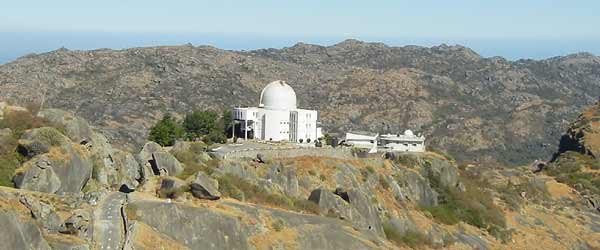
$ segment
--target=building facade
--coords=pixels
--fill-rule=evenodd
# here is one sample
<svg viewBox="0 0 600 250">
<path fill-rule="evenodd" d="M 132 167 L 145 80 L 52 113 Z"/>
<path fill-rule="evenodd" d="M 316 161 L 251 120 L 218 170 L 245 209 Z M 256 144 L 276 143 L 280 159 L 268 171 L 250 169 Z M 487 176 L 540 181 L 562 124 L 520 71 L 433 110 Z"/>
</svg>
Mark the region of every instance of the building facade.
<svg viewBox="0 0 600 250">
<path fill-rule="evenodd" d="M 350 132 L 346 133 L 345 145 L 346 144 L 353 147 L 370 149 L 369 153 L 374 153 L 380 151 L 391 151 L 414 152 L 425 152 L 425 137 L 421 135 L 415 135 L 411 130 L 407 130 L 402 134 L 388 134 L 380 135 L 375 133 L 363 132 Z"/>
<path fill-rule="evenodd" d="M 239 129 L 233 129 L 239 133 L 233 135 L 239 138 L 261 140 L 266 141 L 286 141 L 298 143 L 312 143 L 322 136 L 320 127 L 318 127 L 318 114 L 316 110 L 298 109 L 295 91 L 284 81 L 275 81 L 268 84 L 261 92 L 258 107 L 254 107 L 234 108 L 232 114 L 233 118 L 236 123 L 240 124 Z"/>
</svg>

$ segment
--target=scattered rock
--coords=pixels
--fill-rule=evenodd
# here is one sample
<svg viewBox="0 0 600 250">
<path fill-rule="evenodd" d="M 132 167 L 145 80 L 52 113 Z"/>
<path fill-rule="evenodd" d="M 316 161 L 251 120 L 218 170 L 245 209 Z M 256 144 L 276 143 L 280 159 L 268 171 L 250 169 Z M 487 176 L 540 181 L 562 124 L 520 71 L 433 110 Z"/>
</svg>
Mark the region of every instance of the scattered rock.
<svg viewBox="0 0 600 250">
<path fill-rule="evenodd" d="M 144 170 L 145 175 L 158 175 L 163 176 L 168 175 L 173 176 L 177 175 L 183 171 L 183 167 L 181 163 L 171 154 L 165 150 L 158 144 L 154 142 L 147 142 L 144 146 L 140 153 L 138 155 L 138 159 Z"/>
<path fill-rule="evenodd" d="M 198 172 L 194 180 L 190 185 L 191 192 L 196 198 L 212 200 L 217 200 L 221 198 L 221 194 L 218 190 L 218 181 L 209 177 L 202 172 Z"/>
<path fill-rule="evenodd" d="M 32 217 L 42 225 L 46 232 L 58 232 L 61 225 L 61 221 L 60 218 L 51 205 L 47 204 L 36 199 L 31 196 L 27 195 L 21 195 L 20 202 L 30 210 Z"/>
<path fill-rule="evenodd" d="M 77 236 L 86 239 L 91 239 L 92 231 L 91 219 L 91 215 L 89 211 L 83 209 L 79 209 L 74 211 L 74 212 L 63 224 L 60 230 L 61 233 L 69 234 Z"/>
</svg>

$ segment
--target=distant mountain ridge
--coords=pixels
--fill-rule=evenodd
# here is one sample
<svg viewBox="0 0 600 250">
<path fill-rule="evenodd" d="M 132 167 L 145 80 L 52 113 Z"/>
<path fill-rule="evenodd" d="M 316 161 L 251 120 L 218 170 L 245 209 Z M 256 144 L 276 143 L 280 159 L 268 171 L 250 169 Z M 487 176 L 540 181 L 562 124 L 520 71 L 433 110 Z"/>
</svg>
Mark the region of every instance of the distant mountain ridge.
<svg viewBox="0 0 600 250">
<path fill-rule="evenodd" d="M 45 93 L 45 106 L 70 110 L 94 123 L 113 141 L 129 146 L 140 146 L 149 127 L 166 112 L 184 113 L 196 108 L 222 109 L 238 105 L 256 105 L 260 89 L 271 80 L 283 79 L 290 83 L 298 94 L 299 107 L 318 109 L 326 131 L 340 133 L 352 129 L 386 132 L 394 132 L 410 129 L 425 133 L 431 148 L 446 150 L 463 161 L 497 160 L 504 163 L 521 164 L 537 158 L 548 158 L 556 149 L 558 140 L 572 118 L 585 106 L 594 103 L 600 95 L 600 57 L 584 53 L 546 59 L 509 61 L 499 57 L 483 58 L 467 47 L 442 45 L 429 48 L 416 46 L 393 47 L 380 43 L 368 43 L 355 40 L 346 40 L 330 47 L 300 43 L 288 48 L 245 51 L 229 51 L 207 46 L 167 46 L 118 50 L 71 51 L 64 49 L 37 55 L 30 55 L 0 66 L 0 99 L 21 103 L 41 100 Z"/>
</svg>

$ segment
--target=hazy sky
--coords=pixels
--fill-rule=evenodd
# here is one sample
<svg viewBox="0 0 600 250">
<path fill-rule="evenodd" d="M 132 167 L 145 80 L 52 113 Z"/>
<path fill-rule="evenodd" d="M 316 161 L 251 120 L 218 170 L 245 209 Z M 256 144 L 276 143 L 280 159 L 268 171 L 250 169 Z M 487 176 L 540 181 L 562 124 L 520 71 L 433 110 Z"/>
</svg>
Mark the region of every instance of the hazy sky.
<svg viewBox="0 0 600 250">
<path fill-rule="evenodd" d="M 286 1 L 282 0 L 259 1 L 241 0 L 187 1 L 121 0 L 86 1 L 77 0 L 0 0 L 0 63 L 26 52 L 39 52 L 63 46 L 75 49 L 88 49 L 98 47 L 120 48 L 134 46 L 157 45 L 160 41 L 175 44 L 192 43 L 197 45 L 207 43 L 231 49 L 247 49 L 275 46 L 292 46 L 295 40 L 329 44 L 345 38 L 357 38 L 372 41 L 380 41 L 396 45 L 412 44 L 429 45 L 444 42 L 465 44 L 488 56 L 497 54 L 508 58 L 525 57 L 537 58 L 579 51 L 600 52 L 600 0 L 545 1 L 537 0 L 447 0 L 395 1 L 313 0 Z"/>
</svg>

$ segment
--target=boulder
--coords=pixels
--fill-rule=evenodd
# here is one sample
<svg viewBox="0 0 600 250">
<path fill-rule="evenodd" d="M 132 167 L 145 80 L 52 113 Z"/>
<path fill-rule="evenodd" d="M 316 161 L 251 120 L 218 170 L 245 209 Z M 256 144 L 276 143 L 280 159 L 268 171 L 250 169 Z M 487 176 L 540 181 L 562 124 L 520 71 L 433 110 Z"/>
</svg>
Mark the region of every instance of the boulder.
<svg viewBox="0 0 600 250">
<path fill-rule="evenodd" d="M 394 178 L 398 184 L 399 189 L 395 189 L 393 184 L 392 189 L 396 198 L 402 197 L 402 200 L 406 200 L 414 202 L 422 206 L 436 206 L 438 203 L 438 194 L 430 185 L 429 181 L 413 170 L 409 169 L 399 169 L 397 172 L 397 176 Z"/>
<path fill-rule="evenodd" d="M 87 239 L 91 239 L 92 232 L 92 228 L 91 219 L 92 218 L 91 213 L 87 210 L 79 209 L 74 211 L 72 215 L 64 222 L 60 229 L 61 233 L 69 234 L 77 236 L 81 238 Z"/>
<path fill-rule="evenodd" d="M 221 194 L 218 190 L 218 181 L 209 177 L 203 172 L 198 172 L 194 180 L 190 185 L 190 189 L 195 198 L 213 200 L 217 200 L 221 198 Z"/>
<path fill-rule="evenodd" d="M 81 191 L 91 177 L 92 173 L 92 162 L 88 153 L 77 144 L 73 144 L 70 139 L 63 135 L 54 128 L 44 127 L 27 131 L 20 139 L 18 149 L 20 153 L 27 157 L 33 157 L 17 170 L 17 174 L 14 178 L 15 185 L 19 188 L 52 193 L 77 193 Z"/>
<path fill-rule="evenodd" d="M 183 167 L 181 163 L 171 154 L 165 150 L 158 144 L 154 142 L 147 142 L 144 146 L 140 153 L 138 155 L 138 159 L 144 170 L 144 175 L 162 175 L 160 176 L 168 175 L 173 176 L 177 175 L 183 171 Z"/>
<path fill-rule="evenodd" d="M 20 198 L 20 202 L 29 209 L 32 216 L 36 221 L 38 221 L 46 232 L 58 232 L 61 225 L 61 219 L 55 211 L 54 207 L 46 203 L 42 202 L 35 198 L 29 195 L 22 195 Z"/>
<path fill-rule="evenodd" d="M 57 109 L 45 109 L 38 112 L 37 116 L 45 119 L 55 124 L 63 126 L 65 131 L 65 135 L 73 141 L 77 143 L 85 144 L 91 141 L 94 133 L 91 126 L 89 125 L 87 121 L 79 117 L 74 116 L 72 113 L 65 111 Z"/>
<path fill-rule="evenodd" d="M 294 165 L 290 166 L 283 166 L 280 164 L 273 164 L 270 168 L 267 174 L 267 180 L 270 180 L 271 183 L 279 186 L 281 192 L 289 196 L 294 197 L 299 196 L 299 186 L 297 177 L 296 168 Z"/>
<path fill-rule="evenodd" d="M 187 191 L 187 185 L 184 181 L 179 179 L 175 177 L 161 177 L 161 181 L 160 186 L 157 191 L 157 195 L 162 198 L 169 198 L 174 199 L 184 197 L 183 195 L 182 197 L 183 192 Z"/>
<path fill-rule="evenodd" d="M 442 186 L 440 187 L 449 188 L 456 188 L 459 183 L 459 179 L 458 170 L 456 166 L 448 161 L 447 159 L 435 157 L 430 157 L 426 158 L 420 157 L 418 161 L 421 168 L 421 175 L 427 178 L 432 179 L 432 178 Z"/>
<path fill-rule="evenodd" d="M 142 170 L 132 154 L 119 150 L 113 149 L 111 153 L 108 156 L 109 162 L 108 166 L 110 166 L 114 171 L 115 176 L 111 178 L 114 182 L 110 184 L 121 188 L 125 187 L 129 190 L 135 190 L 139 186 L 142 181 Z"/>
<path fill-rule="evenodd" d="M 272 157 L 270 157 L 264 154 L 260 153 L 256 155 L 256 161 L 260 163 L 270 163 L 272 161 Z"/>
<path fill-rule="evenodd" d="M 60 132 L 54 128 L 50 127 L 43 127 L 26 131 L 19 140 L 18 149 L 19 153 L 26 157 L 31 157 L 42 154 L 48 153 L 51 147 L 59 147 L 70 146 L 71 141 L 65 136 Z"/>
<path fill-rule="evenodd" d="M 319 188 L 312 191 L 308 199 L 319 205 L 320 213 L 329 217 L 333 217 L 348 221 L 357 229 L 364 232 L 374 233 L 377 235 L 383 236 L 383 226 L 376 212 L 376 208 L 372 206 L 361 191 L 354 189 L 347 192 L 340 189 L 335 192 L 332 192 L 323 188 Z"/>
<path fill-rule="evenodd" d="M 51 250 L 51 248 L 43 237 L 42 233 L 37 226 L 31 219 L 25 218 L 10 209 L 8 210 L 0 210 L 0 225 L 2 225 L 2 233 L 0 233 L 0 240 L 2 249 L 21 250 L 29 250 L 33 249 L 40 250 Z"/>
<path fill-rule="evenodd" d="M 309 200 L 315 203 L 319 206 L 321 214 L 325 215 L 329 217 L 333 217 L 345 220 L 352 219 L 354 214 L 357 212 L 352 209 L 349 203 L 339 196 L 330 191 L 323 188 L 319 188 L 312 191 L 308 199 Z"/>
<path fill-rule="evenodd" d="M 55 172 L 51 164 L 51 162 L 46 155 L 40 155 L 24 163 L 13 178 L 14 183 L 16 188 L 48 193 L 55 193 L 61 188 L 61 180 Z"/>
</svg>

